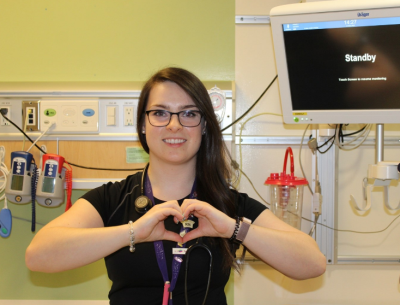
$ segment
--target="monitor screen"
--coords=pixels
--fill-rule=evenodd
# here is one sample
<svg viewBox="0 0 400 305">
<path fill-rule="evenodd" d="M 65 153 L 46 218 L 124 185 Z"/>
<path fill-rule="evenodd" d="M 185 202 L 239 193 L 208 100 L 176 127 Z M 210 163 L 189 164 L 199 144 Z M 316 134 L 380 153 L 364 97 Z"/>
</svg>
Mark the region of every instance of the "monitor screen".
<svg viewBox="0 0 400 305">
<path fill-rule="evenodd" d="M 292 14 L 282 16 L 270 17 L 272 22 L 283 113 L 285 122 L 292 123 L 400 123 L 400 55 L 400 42 L 400 11 L 391 9 L 384 9 L 345 10 L 341 11 L 339 6 L 334 11 Z M 390 13 L 399 16 L 384 16 Z"/>
</svg>

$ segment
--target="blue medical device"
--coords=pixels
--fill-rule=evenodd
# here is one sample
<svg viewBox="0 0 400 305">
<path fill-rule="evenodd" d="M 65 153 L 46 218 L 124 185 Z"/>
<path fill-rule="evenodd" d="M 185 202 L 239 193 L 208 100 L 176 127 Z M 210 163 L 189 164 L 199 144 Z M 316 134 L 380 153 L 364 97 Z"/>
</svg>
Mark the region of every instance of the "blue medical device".
<svg viewBox="0 0 400 305">
<path fill-rule="evenodd" d="M 16 152 L 11 152 L 11 170 L 7 178 L 7 183 L 5 193 L 8 200 L 15 203 L 20 204 L 24 204 L 29 203 L 32 199 L 31 195 L 32 193 L 31 180 L 32 182 L 31 166 L 33 158 L 32 154 L 27 152 L 20 151 Z"/>
<path fill-rule="evenodd" d="M 4 208 L 1 210 L 0 211 L 0 236 L 5 238 L 9 236 L 11 232 L 12 224 L 12 217 L 10 209 Z"/>
</svg>

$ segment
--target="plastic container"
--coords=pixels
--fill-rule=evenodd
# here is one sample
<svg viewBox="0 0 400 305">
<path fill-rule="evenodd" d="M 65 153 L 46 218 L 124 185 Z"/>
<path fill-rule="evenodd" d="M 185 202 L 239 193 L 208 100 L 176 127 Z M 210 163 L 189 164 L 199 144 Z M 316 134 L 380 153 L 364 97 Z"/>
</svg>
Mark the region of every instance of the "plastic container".
<svg viewBox="0 0 400 305">
<path fill-rule="evenodd" d="M 271 173 L 265 182 L 265 185 L 270 185 L 270 197 L 271 211 L 280 219 L 286 223 L 300 230 L 301 228 L 302 207 L 303 201 L 303 195 L 304 185 L 309 184 L 305 178 L 299 178 L 294 176 L 294 168 L 293 153 L 291 147 L 288 147 L 286 151 L 282 173 Z M 291 172 L 290 174 L 286 174 L 287 157 L 290 152 Z"/>
</svg>

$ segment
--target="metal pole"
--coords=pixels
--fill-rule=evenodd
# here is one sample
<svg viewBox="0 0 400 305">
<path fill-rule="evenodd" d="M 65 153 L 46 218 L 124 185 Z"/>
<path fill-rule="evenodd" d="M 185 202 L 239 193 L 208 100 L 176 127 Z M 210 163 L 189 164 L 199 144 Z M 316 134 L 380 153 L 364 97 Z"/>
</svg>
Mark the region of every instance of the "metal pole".
<svg viewBox="0 0 400 305">
<path fill-rule="evenodd" d="M 376 165 L 379 162 L 384 160 L 384 124 L 376 124 L 376 134 L 375 149 Z"/>
</svg>

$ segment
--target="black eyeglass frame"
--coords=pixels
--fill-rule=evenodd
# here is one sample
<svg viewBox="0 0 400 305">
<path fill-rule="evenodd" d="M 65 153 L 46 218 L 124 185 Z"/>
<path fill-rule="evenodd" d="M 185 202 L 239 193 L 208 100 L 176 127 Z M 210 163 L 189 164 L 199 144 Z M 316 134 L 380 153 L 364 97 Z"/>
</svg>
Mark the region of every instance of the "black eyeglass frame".
<svg viewBox="0 0 400 305">
<path fill-rule="evenodd" d="M 149 110 L 145 111 L 146 114 L 148 118 L 149 124 L 155 127 L 164 127 L 169 125 L 172 117 L 172 115 L 177 115 L 179 123 L 184 127 L 196 127 L 200 125 L 202 120 L 203 116 L 202 112 L 198 110 L 185 110 L 177 112 L 172 112 L 165 110 L 156 109 L 154 110 Z M 169 121 L 164 125 L 158 126 L 154 125 L 150 122 L 149 113 L 153 112 L 155 111 L 162 111 L 170 114 Z M 187 111 L 199 113 L 198 114 L 200 115 L 200 120 L 198 124 L 194 126 L 188 126 L 184 125 L 181 123 L 179 114 L 185 112 L 189 112 Z"/>
</svg>

